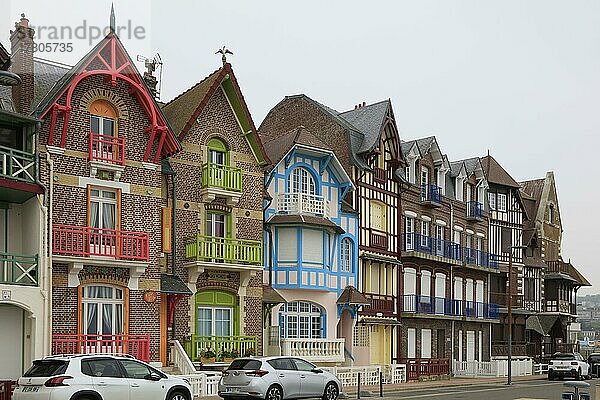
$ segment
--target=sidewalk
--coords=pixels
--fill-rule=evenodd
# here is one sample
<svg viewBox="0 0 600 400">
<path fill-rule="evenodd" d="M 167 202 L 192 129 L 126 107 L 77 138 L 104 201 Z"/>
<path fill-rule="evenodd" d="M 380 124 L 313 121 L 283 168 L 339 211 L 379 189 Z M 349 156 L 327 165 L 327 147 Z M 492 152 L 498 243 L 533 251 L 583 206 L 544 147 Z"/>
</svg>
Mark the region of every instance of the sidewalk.
<svg viewBox="0 0 600 400">
<path fill-rule="evenodd" d="M 410 382 L 398 384 L 384 384 L 383 387 L 384 394 L 396 392 L 404 390 L 419 389 L 426 389 L 442 387 L 463 386 L 468 386 L 484 384 L 502 384 L 507 382 L 507 377 L 477 378 L 456 377 L 448 379 L 434 381 Z M 548 375 L 531 375 L 533 376 L 513 377 L 512 382 L 539 380 L 546 380 Z M 356 397 L 357 387 L 343 387 L 343 393 L 350 398 Z M 379 396 L 379 386 L 361 386 L 361 392 L 366 391 L 371 392 L 375 396 Z"/>
</svg>

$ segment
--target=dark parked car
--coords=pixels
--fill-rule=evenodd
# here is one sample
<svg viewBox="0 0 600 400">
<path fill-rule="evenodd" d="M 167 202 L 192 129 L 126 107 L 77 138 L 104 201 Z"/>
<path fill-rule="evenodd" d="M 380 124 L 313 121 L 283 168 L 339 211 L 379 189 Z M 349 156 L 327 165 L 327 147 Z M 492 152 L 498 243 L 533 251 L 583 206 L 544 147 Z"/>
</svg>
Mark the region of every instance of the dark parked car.
<svg viewBox="0 0 600 400">
<path fill-rule="evenodd" d="M 587 360 L 587 361 L 590 366 L 590 368 L 592 375 L 598 377 L 600 372 L 600 353 L 594 353 L 590 354 Z"/>
</svg>

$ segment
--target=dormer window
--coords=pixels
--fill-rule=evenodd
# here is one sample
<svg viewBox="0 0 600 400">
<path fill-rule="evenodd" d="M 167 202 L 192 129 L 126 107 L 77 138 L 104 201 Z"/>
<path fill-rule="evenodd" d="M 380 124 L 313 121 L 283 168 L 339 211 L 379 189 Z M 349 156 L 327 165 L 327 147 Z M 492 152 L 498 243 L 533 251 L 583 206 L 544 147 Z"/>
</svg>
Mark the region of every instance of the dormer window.
<svg viewBox="0 0 600 400">
<path fill-rule="evenodd" d="M 314 195 L 316 194 L 316 188 L 314 179 L 311 173 L 305 168 L 300 167 L 294 169 L 292 173 L 291 178 L 289 181 L 289 191 L 293 193 L 300 193 Z"/>
<path fill-rule="evenodd" d="M 429 184 L 429 170 L 427 167 L 423 166 L 421 168 L 421 185 L 424 186 Z"/>
<path fill-rule="evenodd" d="M 96 100 L 90 105 L 91 123 L 91 133 L 106 136 L 115 136 L 117 115 L 115 110 L 109 102 L 104 100 Z"/>
<path fill-rule="evenodd" d="M 464 197 L 464 183 L 465 179 L 462 177 L 457 177 L 456 179 L 455 192 L 455 198 L 460 201 L 462 201 Z"/>
</svg>

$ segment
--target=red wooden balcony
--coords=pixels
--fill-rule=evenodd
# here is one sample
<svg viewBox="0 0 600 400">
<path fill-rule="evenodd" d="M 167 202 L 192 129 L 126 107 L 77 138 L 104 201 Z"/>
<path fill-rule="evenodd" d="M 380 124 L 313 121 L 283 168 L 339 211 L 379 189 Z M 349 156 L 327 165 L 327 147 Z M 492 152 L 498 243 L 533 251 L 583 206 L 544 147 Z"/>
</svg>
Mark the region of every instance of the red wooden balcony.
<svg viewBox="0 0 600 400">
<path fill-rule="evenodd" d="M 123 334 L 115 335 L 94 335 L 72 334 L 52 334 L 52 355 L 69 354 L 129 354 L 142 361 L 150 362 L 150 338 L 149 334 L 135 335 L 127 335 Z"/>
<path fill-rule="evenodd" d="M 450 374 L 450 359 L 438 359 L 416 358 L 400 358 L 397 363 L 406 364 L 407 380 L 412 381 L 417 380 L 421 377 L 448 375 Z"/>
<path fill-rule="evenodd" d="M 370 246 L 374 248 L 385 250 L 387 250 L 388 244 L 388 240 L 387 233 L 382 231 L 381 231 L 371 228 L 370 237 Z"/>
<path fill-rule="evenodd" d="M 55 224 L 53 228 L 53 254 L 84 257 L 99 256 L 113 257 L 118 259 L 144 261 L 148 261 L 149 257 L 149 234 L 146 232 L 137 232 L 109 229 L 75 226 L 59 224 Z"/>
<path fill-rule="evenodd" d="M 369 315 L 376 315 L 380 314 L 383 316 L 389 317 L 394 316 L 395 304 L 395 298 L 390 295 L 384 295 L 372 293 L 364 293 L 365 297 L 371 301 L 370 305 L 363 306 L 362 314 Z"/>
<path fill-rule="evenodd" d="M 125 165 L 125 138 L 103 135 L 92 133 L 91 132 L 89 142 L 89 159 L 92 161 L 97 161 L 110 164 L 121 165 Z"/>
</svg>

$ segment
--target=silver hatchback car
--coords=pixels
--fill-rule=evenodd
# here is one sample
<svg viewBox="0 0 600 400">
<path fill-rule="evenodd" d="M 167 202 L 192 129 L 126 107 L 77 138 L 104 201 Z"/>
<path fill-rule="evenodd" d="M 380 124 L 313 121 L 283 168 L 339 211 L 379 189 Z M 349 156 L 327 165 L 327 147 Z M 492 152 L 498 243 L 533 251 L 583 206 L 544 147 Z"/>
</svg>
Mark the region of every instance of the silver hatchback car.
<svg viewBox="0 0 600 400">
<path fill-rule="evenodd" d="M 317 367 L 308 361 L 299 358 L 283 356 L 279 357 L 245 358 L 236 359 L 232 362 L 228 369 L 224 371 L 219 384 L 218 392 L 219 396 L 226 400 L 245 398 L 272 400 L 311 398 L 321 398 L 325 400 L 336 400 L 340 392 L 341 384 L 336 376 Z"/>
</svg>

